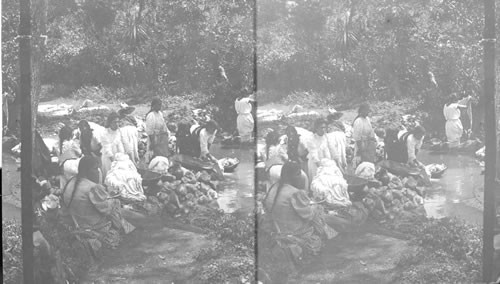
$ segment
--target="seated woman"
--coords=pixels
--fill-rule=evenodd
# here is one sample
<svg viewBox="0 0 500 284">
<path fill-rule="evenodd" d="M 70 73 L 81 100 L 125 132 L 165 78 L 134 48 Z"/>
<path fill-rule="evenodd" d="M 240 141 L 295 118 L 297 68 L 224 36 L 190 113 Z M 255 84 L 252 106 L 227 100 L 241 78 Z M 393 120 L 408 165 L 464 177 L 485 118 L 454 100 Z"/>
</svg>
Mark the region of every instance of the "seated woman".
<svg viewBox="0 0 500 284">
<path fill-rule="evenodd" d="M 328 215 L 326 222 L 336 230 L 340 232 L 346 232 L 355 231 L 357 227 L 364 223 L 368 216 L 368 211 L 361 202 L 351 202 L 348 190 L 348 185 L 335 161 L 323 159 L 317 175 L 313 180 L 311 184 L 311 188 L 312 194 L 315 200 L 323 203 L 326 210 L 336 213 L 332 215 Z"/>
<path fill-rule="evenodd" d="M 271 130 L 266 137 L 266 165 L 265 169 L 271 186 L 279 181 L 283 165 L 283 164 L 289 160 L 286 145 L 280 143 L 280 138 L 277 132 Z M 299 189 L 308 190 L 309 186 L 309 180 L 306 173 L 302 169 L 300 176 L 300 180 L 297 186 Z M 288 140 L 290 145 L 293 144 L 293 138 Z"/>
<path fill-rule="evenodd" d="M 78 141 L 72 138 L 72 129 L 68 126 L 63 126 L 59 132 L 59 165 L 63 172 L 63 173 L 60 179 L 60 188 L 64 187 L 67 181 L 78 173 L 78 166 L 82 153 Z"/>
<path fill-rule="evenodd" d="M 146 196 L 144 194 L 144 190 L 142 186 L 142 178 L 134 164 L 130 159 L 129 156 L 123 153 L 117 153 L 105 179 L 105 184 L 113 191 L 118 193 L 121 199 L 132 202 L 140 202 L 146 200 Z"/>
<path fill-rule="evenodd" d="M 122 217 L 120 201 L 116 199 L 111 198 L 105 188 L 97 183 L 99 178 L 98 161 L 95 157 L 85 156 L 80 160 L 78 168 L 78 174 L 67 183 L 63 190 L 62 202 L 68 210 L 73 219 L 75 225 L 84 229 L 90 229 L 98 241 L 111 248 L 116 248 L 120 240 L 120 233 L 128 234 L 136 228 Z"/>
<path fill-rule="evenodd" d="M 102 170 L 104 178 L 105 179 L 115 157 L 115 154 L 120 153 L 125 153 L 124 144 L 123 146 L 121 134 L 118 129 L 118 125 L 119 117 L 117 113 L 113 112 L 114 113 L 109 114 L 107 121 L 106 129 L 105 133 L 101 136 L 102 152 L 101 158 L 102 164 Z"/>
<path fill-rule="evenodd" d="M 331 239 L 337 235 L 336 231 L 326 224 L 321 206 L 312 204 L 306 192 L 297 188 L 297 183 L 300 179 L 300 165 L 295 162 L 288 162 L 283 165 L 279 184 L 272 187 L 263 201 L 264 208 L 267 219 L 261 226 L 277 233 L 277 239 L 282 241 L 278 243 L 282 249 L 288 249 L 292 252 L 292 256 L 294 260 L 299 262 L 307 256 L 317 255 L 323 246 L 325 240 Z"/>
<path fill-rule="evenodd" d="M 349 196 L 347 188 L 348 186 L 346 181 L 343 177 L 342 172 L 335 161 L 327 159 L 323 159 L 316 175 L 311 184 L 311 190 L 313 198 L 317 201 L 325 201 L 325 206 L 334 208 L 341 207 L 346 207 L 352 205 Z"/>
</svg>

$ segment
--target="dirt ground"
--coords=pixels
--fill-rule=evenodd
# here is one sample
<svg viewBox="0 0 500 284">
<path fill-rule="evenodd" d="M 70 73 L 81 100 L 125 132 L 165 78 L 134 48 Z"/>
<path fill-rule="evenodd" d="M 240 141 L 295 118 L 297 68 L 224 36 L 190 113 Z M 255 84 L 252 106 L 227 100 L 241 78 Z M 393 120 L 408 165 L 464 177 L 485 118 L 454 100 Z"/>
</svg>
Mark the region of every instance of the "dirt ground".
<svg viewBox="0 0 500 284">
<path fill-rule="evenodd" d="M 392 283 L 397 275 L 396 262 L 403 253 L 410 251 L 414 248 L 409 245 L 407 241 L 391 237 L 371 233 L 363 234 L 356 233 L 342 235 L 328 242 L 321 255 L 304 273 L 297 283 Z"/>
<path fill-rule="evenodd" d="M 127 236 L 119 248 L 104 256 L 84 280 L 83 283 L 191 283 L 196 282 L 193 278 L 196 274 L 199 263 L 194 258 L 200 249 L 210 246 L 214 243 L 203 235 L 191 232 L 169 228 L 165 221 L 158 218 L 149 218 L 142 227 Z"/>
</svg>

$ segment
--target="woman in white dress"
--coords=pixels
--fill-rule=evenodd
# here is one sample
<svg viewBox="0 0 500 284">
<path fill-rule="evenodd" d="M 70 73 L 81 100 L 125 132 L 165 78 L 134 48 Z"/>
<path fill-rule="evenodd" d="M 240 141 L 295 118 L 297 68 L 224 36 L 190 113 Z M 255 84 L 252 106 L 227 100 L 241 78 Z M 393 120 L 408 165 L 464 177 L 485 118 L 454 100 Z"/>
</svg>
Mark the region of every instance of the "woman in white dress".
<svg viewBox="0 0 500 284">
<path fill-rule="evenodd" d="M 254 128 L 254 119 L 252 115 L 252 105 L 253 99 L 247 94 L 237 98 L 235 102 L 235 109 L 238 115 L 237 120 L 237 127 L 241 142 L 250 142 L 252 139 Z"/>
<path fill-rule="evenodd" d="M 449 102 L 444 105 L 443 109 L 443 113 L 446 120 L 446 123 L 445 127 L 448 145 L 451 148 L 457 148 L 460 144 L 460 140 L 463 134 L 463 127 L 462 123 L 460 119 L 461 113 L 460 108 L 466 108 L 471 98 L 471 95 L 461 100 L 460 101 L 455 93 L 450 96 Z"/>
<path fill-rule="evenodd" d="M 308 164 L 307 162 L 309 180 L 311 180 L 316 176 L 317 169 L 320 165 L 322 159 L 332 159 L 328 146 L 328 139 L 326 135 L 327 125 L 326 121 L 322 118 L 318 118 L 314 123 L 313 128 L 313 134 L 310 138 L 305 140 L 304 144 L 308 152 L 307 159 L 308 157 Z M 301 140 L 303 138 L 301 135 Z"/>
<path fill-rule="evenodd" d="M 121 134 L 118 128 L 119 115 L 114 112 L 109 115 L 107 120 L 106 131 L 102 137 L 101 143 L 102 145 L 102 170 L 103 178 L 105 179 L 108 171 L 111 169 L 112 162 L 114 161 L 115 154 L 120 153 L 125 153 L 124 147 L 121 138 Z"/>
</svg>

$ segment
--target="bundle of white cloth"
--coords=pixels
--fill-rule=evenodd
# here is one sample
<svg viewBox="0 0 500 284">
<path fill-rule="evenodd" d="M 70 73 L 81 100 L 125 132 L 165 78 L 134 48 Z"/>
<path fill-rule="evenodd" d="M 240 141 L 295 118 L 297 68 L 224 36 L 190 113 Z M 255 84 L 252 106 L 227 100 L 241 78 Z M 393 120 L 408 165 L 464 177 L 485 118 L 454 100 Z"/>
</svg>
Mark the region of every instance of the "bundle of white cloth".
<svg viewBox="0 0 500 284">
<path fill-rule="evenodd" d="M 324 200 L 329 205 L 346 207 L 352 205 L 348 192 L 348 185 L 335 161 L 328 159 L 322 159 L 316 175 L 311 184 L 311 190 L 314 197 L 317 201 Z"/>
<path fill-rule="evenodd" d="M 134 164 L 130 159 L 129 156 L 123 153 L 117 153 L 109 171 L 108 172 L 105 179 L 105 184 L 113 190 L 118 191 L 121 198 L 130 201 L 144 201 L 146 198 L 142 185 L 142 178 Z"/>
</svg>

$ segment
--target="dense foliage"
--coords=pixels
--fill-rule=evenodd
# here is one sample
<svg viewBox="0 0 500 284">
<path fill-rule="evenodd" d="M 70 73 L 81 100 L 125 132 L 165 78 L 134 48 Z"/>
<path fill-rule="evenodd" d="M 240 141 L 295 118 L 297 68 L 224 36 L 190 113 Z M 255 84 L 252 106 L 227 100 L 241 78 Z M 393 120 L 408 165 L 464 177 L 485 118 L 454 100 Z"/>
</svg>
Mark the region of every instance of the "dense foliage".
<svg viewBox="0 0 500 284">
<path fill-rule="evenodd" d="M 9 220 L 2 220 L 2 231 L 3 229 L 2 238 L 3 272 L 3 279 L 4 283 L 22 283 L 22 247 L 21 228 L 21 224 L 15 221 Z"/>
<path fill-rule="evenodd" d="M 255 278 L 255 222 L 253 214 L 242 216 L 238 216 L 231 214 L 225 214 L 221 212 L 212 212 L 210 216 L 204 216 L 203 220 L 196 222 L 201 226 L 210 230 L 211 234 L 216 237 L 217 241 L 214 246 L 200 251 L 197 257 L 197 260 L 204 263 L 199 274 L 199 279 L 205 283 L 246 283 L 253 283 Z"/>
<path fill-rule="evenodd" d="M 482 229 L 475 226 L 466 224 L 465 222 L 455 218 L 444 218 L 439 220 L 433 219 L 427 219 L 413 220 L 405 226 L 401 226 L 396 229 L 412 236 L 413 243 L 417 245 L 417 249 L 410 253 L 403 255 L 399 261 L 398 265 L 401 272 L 399 281 L 406 283 L 473 283 L 479 281 L 481 274 L 482 236 Z"/>
<path fill-rule="evenodd" d="M 322 95 L 328 94 L 330 103 L 337 103 L 345 99 L 361 99 L 390 100 L 408 97 L 416 100 L 420 107 L 437 117 L 442 117 L 442 106 L 449 93 L 454 92 L 472 95 L 475 103 L 479 102 L 482 91 L 483 65 L 482 33 L 484 26 L 482 2 L 447 0 L 405 0 L 401 1 L 385 0 L 343 0 L 337 1 L 299 0 L 289 1 L 272 0 L 258 2 L 257 24 L 258 42 L 258 87 L 262 94 L 259 98 L 271 96 L 278 98 L 293 92 L 302 91 L 301 96 Z M 482 111 L 477 111 L 478 117 L 474 123 L 477 130 Z M 500 19 L 497 12 L 497 23 Z"/>
<path fill-rule="evenodd" d="M 118 96 L 162 96 L 181 95 L 194 92 L 202 92 L 206 95 L 214 95 L 214 102 L 221 108 L 231 108 L 235 97 L 243 87 L 251 87 L 253 80 L 253 1 L 242 0 L 234 1 L 177 0 L 173 1 L 141 0 L 50 0 L 47 7 L 47 37 L 45 53 L 42 63 L 41 84 L 51 86 L 47 91 L 49 96 L 66 96 L 83 87 L 102 87 L 117 91 Z M 13 94 L 17 92 L 18 71 L 17 52 L 18 1 L 2 0 L 3 87 L 2 93 Z M 229 103 L 223 98 L 229 98 Z"/>
</svg>

